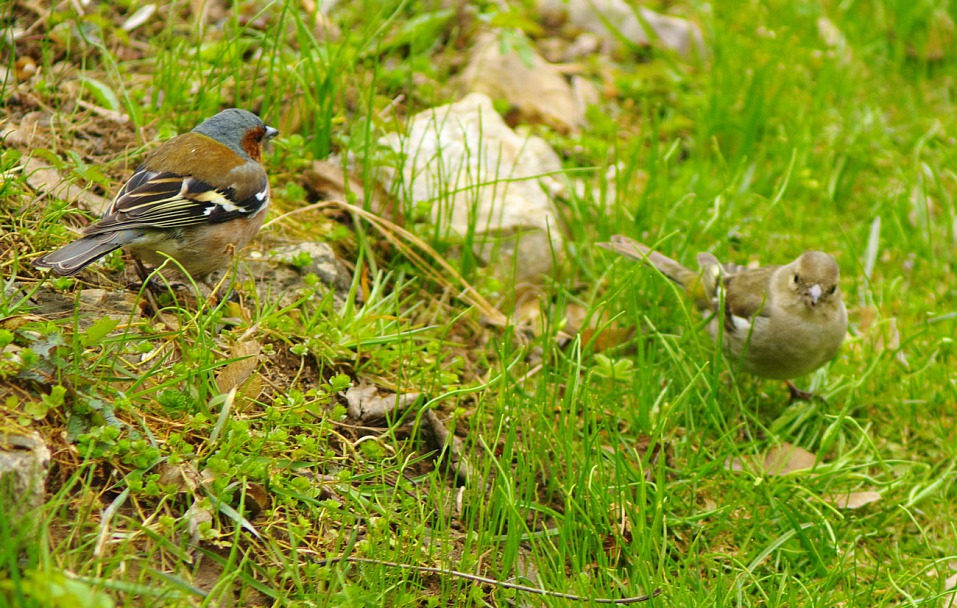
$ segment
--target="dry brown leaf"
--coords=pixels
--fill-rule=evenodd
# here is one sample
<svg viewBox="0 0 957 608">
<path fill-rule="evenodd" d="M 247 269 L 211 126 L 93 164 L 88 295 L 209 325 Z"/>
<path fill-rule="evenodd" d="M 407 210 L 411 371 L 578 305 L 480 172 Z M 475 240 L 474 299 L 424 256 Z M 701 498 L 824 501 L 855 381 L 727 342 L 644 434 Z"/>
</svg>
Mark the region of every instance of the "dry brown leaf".
<svg viewBox="0 0 957 608">
<path fill-rule="evenodd" d="M 46 321 L 47 319 L 43 316 L 31 314 L 26 314 L 22 315 L 16 315 L 0 318 L 0 328 L 10 330 L 15 330 L 23 326 L 28 324 Z"/>
<path fill-rule="evenodd" d="M 930 25 L 923 48 L 917 53 L 924 61 L 940 61 L 946 59 L 948 53 L 953 54 L 956 28 L 954 21 L 946 9 L 938 8 L 931 17 Z"/>
<path fill-rule="evenodd" d="M 615 325 L 607 327 L 596 334 L 595 328 L 586 328 L 581 331 L 581 336 L 583 344 L 593 340 L 593 348 L 594 352 L 602 352 L 617 347 L 621 344 L 630 340 L 636 330 L 632 327 L 622 327 Z"/>
<path fill-rule="evenodd" d="M 558 69 L 536 53 L 532 53 L 528 63 L 514 48 L 504 53 L 499 36 L 493 33 L 486 33 L 480 36 L 470 56 L 469 64 L 464 71 L 462 77 L 465 88 L 470 92 L 484 93 L 493 99 L 503 99 L 518 110 L 522 123 L 543 123 L 562 133 L 574 132 L 584 124 L 584 107 L 579 107 L 578 100 L 569 83 Z"/>
<path fill-rule="evenodd" d="M 125 19 L 120 28 L 127 32 L 131 32 L 148 22 L 152 16 L 156 13 L 157 7 L 155 4 L 145 4 Z"/>
<path fill-rule="evenodd" d="M 563 344 L 579 334 L 583 344 L 593 341 L 592 345 L 595 352 L 600 352 L 616 347 L 630 338 L 634 332 L 634 327 L 623 327 L 615 323 L 608 324 L 606 312 L 589 317 L 588 308 L 572 301 L 565 306 L 565 324 L 557 338 Z M 530 292 L 518 297 L 512 316 L 513 322 L 516 326 L 530 329 L 534 335 L 539 336 L 545 331 L 545 324 L 549 322 L 542 308 L 543 302 L 537 295 Z M 595 328 L 601 326 L 601 331 Z"/>
<path fill-rule="evenodd" d="M 257 483 L 246 483 L 244 505 L 247 517 L 251 519 L 255 517 L 264 510 L 269 508 L 271 501 L 265 485 Z"/>
<path fill-rule="evenodd" d="M 779 446 L 774 446 L 768 450 L 764 462 L 765 471 L 771 475 L 785 475 L 796 471 L 809 469 L 813 468 L 817 458 L 813 453 L 788 443 L 784 443 Z"/>
<path fill-rule="evenodd" d="M 884 334 L 878 337 L 878 345 L 881 349 L 885 348 L 893 352 L 897 361 L 906 369 L 910 368 L 905 354 L 901 347 L 900 335 L 897 323 L 895 318 L 890 318 L 887 329 Z"/>
<path fill-rule="evenodd" d="M 861 333 L 869 337 L 872 351 L 879 354 L 884 351 L 890 351 L 894 353 L 895 358 L 905 369 L 909 369 L 909 363 L 904 352 L 901 348 L 900 332 L 895 317 L 890 317 L 884 322 L 878 322 L 884 317 L 878 309 L 870 306 L 850 310 L 849 314 L 857 314 L 859 321 L 859 328 Z"/>
<path fill-rule="evenodd" d="M 796 471 L 812 469 L 816 461 L 816 457 L 813 453 L 785 442 L 780 445 L 771 447 L 763 454 L 735 458 L 726 463 L 726 468 L 733 471 L 747 471 L 757 475 L 783 476 Z"/>
<path fill-rule="evenodd" d="M 448 461 L 460 484 L 467 484 L 472 477 L 473 473 L 469 460 L 464 454 L 464 445 L 461 439 L 453 434 L 442 422 L 433 410 L 427 410 L 423 416 L 421 430 L 430 444 L 437 450 L 446 450 Z"/>
<path fill-rule="evenodd" d="M 607 307 L 599 314 L 591 317 L 588 326 L 582 327 L 583 319 L 579 321 L 573 317 L 571 309 L 567 315 L 569 319 L 568 328 L 569 332 L 574 328 L 580 328 L 579 333 L 583 345 L 592 342 L 593 352 L 601 352 L 614 348 L 631 339 L 637 329 L 632 325 L 622 325 L 615 321 L 608 322 L 609 312 Z"/>
<path fill-rule="evenodd" d="M 200 501 L 196 500 L 190 507 L 184 515 L 187 523 L 187 529 L 190 535 L 190 540 L 193 545 L 197 545 L 201 539 L 201 525 L 205 523 L 213 523 L 213 516 L 211 511 L 200 506 Z"/>
<path fill-rule="evenodd" d="M 200 475 L 193 465 L 189 463 L 172 464 L 168 463 L 163 463 L 156 469 L 160 476 L 157 484 L 163 486 L 171 486 L 175 488 L 177 493 L 192 493 L 200 486 Z"/>
<path fill-rule="evenodd" d="M 25 82 L 34 76 L 38 69 L 36 62 L 33 57 L 27 56 L 20 56 L 15 63 L 16 77 L 19 82 Z"/>
<path fill-rule="evenodd" d="M 345 392 L 344 396 L 347 402 L 347 412 L 352 418 L 366 422 L 382 420 L 391 415 L 398 415 L 414 403 L 419 398 L 419 393 L 390 394 L 385 396 L 378 396 L 378 389 L 374 385 L 362 383 L 358 386 L 351 387 Z"/>
<path fill-rule="evenodd" d="M 310 168 L 303 171 L 304 185 L 321 200 L 337 199 L 346 201 L 350 192 L 359 200 L 364 200 L 364 190 L 360 182 L 347 175 L 342 167 L 326 161 L 317 160 L 312 163 Z"/>
<path fill-rule="evenodd" d="M 856 509 L 873 502 L 878 501 L 881 497 L 880 493 L 872 491 L 864 491 L 860 492 L 854 492 L 826 495 L 823 497 L 826 502 L 840 509 Z"/>
<path fill-rule="evenodd" d="M 45 193 L 63 200 L 75 201 L 80 207 L 98 217 L 104 214 L 110 204 L 110 200 L 78 187 L 68 182 L 54 169 L 46 165 L 42 160 L 35 158 L 29 158 L 23 170 L 27 183 L 33 190 Z"/>
<path fill-rule="evenodd" d="M 396 205 L 395 199 L 376 183 L 368 196 L 362 182 L 340 165 L 332 162 L 319 160 L 314 162 L 302 174 L 302 184 L 306 190 L 320 201 L 347 201 L 351 200 L 362 201 L 369 200 L 369 208 L 375 214 L 389 218 L 402 224 L 402 210 L 401 205 Z M 293 132 L 285 130 L 281 132 Z"/>
<path fill-rule="evenodd" d="M 866 306 L 848 310 L 849 314 L 856 314 L 859 319 L 859 327 L 861 332 L 864 333 L 868 332 L 873 326 L 877 318 L 878 312 L 877 308 L 870 306 Z"/>
<path fill-rule="evenodd" d="M 940 602 L 938 605 L 942 608 L 957 608 L 957 573 L 949 577 L 945 580 L 943 585 L 947 593 L 940 597 Z M 952 562 L 951 566 L 953 569 L 954 565 Z"/>
<path fill-rule="evenodd" d="M 615 532 L 605 534 L 602 543 L 604 552 L 611 560 L 616 561 L 621 558 L 624 547 L 628 545 L 632 539 L 632 523 L 628 515 L 628 509 L 625 507 L 634 506 L 627 503 L 612 502 L 609 508 L 609 520 L 615 528 Z"/>
<path fill-rule="evenodd" d="M 538 336 L 542 334 L 546 320 L 543 318 L 542 303 L 537 293 L 527 293 L 518 297 L 513 311 L 512 318 L 514 325 L 525 329 L 529 329 L 534 335 Z"/>
<path fill-rule="evenodd" d="M 230 358 L 242 358 L 225 365 L 216 376 L 216 383 L 220 393 L 225 393 L 244 384 L 252 376 L 259 364 L 259 356 L 261 349 L 260 343 L 255 340 L 248 340 L 237 343 L 230 354 Z"/>
</svg>

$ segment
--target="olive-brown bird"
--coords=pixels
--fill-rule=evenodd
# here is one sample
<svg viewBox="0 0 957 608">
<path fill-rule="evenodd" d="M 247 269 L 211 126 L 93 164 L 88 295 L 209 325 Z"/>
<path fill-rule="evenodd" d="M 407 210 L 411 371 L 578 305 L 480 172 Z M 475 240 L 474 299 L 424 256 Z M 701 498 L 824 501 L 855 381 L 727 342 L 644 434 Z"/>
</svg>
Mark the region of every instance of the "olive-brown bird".
<svg viewBox="0 0 957 608">
<path fill-rule="evenodd" d="M 111 251 L 125 246 L 149 264 L 158 265 L 166 259 L 165 254 L 175 259 L 193 277 L 200 278 L 228 264 L 233 254 L 244 246 L 257 233 L 263 222 L 269 202 L 269 187 L 266 173 L 261 163 L 263 146 L 279 132 L 265 125 L 261 119 L 248 111 L 234 108 L 219 112 L 192 130 L 171 139 L 150 153 L 120 190 L 103 217 L 83 231 L 83 237 L 34 261 L 35 266 L 49 268 L 59 275 L 70 276 Z"/>
<path fill-rule="evenodd" d="M 712 338 L 723 335 L 723 349 L 728 357 L 745 371 L 766 378 L 787 380 L 793 398 L 806 398 L 811 396 L 796 388 L 790 380 L 814 371 L 835 357 L 846 335 L 847 315 L 839 287 L 840 270 L 833 256 L 817 251 L 807 251 L 788 265 L 748 268 L 719 262 L 711 253 L 700 253 L 697 259 L 701 271 L 696 272 L 628 237 L 617 235 L 598 245 L 629 258 L 650 264 L 692 296 L 699 310 L 713 316 L 707 327 Z M 722 299 L 724 304 L 724 317 L 719 319 Z"/>
</svg>

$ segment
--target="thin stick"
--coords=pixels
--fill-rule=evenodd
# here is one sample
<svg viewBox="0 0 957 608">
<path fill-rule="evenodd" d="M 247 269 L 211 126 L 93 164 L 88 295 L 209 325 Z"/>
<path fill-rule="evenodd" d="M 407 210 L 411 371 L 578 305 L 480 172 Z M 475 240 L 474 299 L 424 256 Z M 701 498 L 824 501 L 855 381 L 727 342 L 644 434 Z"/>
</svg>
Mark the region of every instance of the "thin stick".
<svg viewBox="0 0 957 608">
<path fill-rule="evenodd" d="M 468 573 L 452 570 L 423 566 L 404 564 L 395 562 L 348 556 L 342 556 L 320 560 L 316 563 L 321 566 L 337 562 L 366 563 L 419 572 L 452 576 L 475 582 L 528 593 L 582 602 L 587 601 L 599 604 L 623 605 L 648 601 L 662 593 L 660 588 L 655 589 L 652 594 L 614 599 L 608 598 L 591 598 L 511 583 Z"/>
</svg>

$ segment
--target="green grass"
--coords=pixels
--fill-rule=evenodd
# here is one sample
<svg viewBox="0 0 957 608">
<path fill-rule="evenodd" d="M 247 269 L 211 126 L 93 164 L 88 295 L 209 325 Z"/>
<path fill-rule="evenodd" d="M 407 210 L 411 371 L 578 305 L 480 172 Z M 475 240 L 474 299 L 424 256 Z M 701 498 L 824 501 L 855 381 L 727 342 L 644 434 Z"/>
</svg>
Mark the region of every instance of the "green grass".
<svg viewBox="0 0 957 608">
<path fill-rule="evenodd" d="M 303 174 L 329 152 L 348 160 L 364 190 L 347 201 L 368 211 L 381 167 L 394 161 L 377 143 L 417 111 L 457 99 L 454 80 L 483 21 L 525 26 L 532 47 L 563 33 L 544 27 L 529 2 L 506 13 L 491 2 L 452 12 L 439 2 L 347 2 L 321 23 L 297 2 L 241 2 L 202 26 L 186 3 L 172 3 L 130 34 L 117 27 L 139 4 L 92 3 L 80 17 L 68 3 L 41 15 L 14 1 L 0 9 L 2 25 L 38 23 L 33 35 L 0 47 L 5 68 L 29 55 L 41 71 L 27 83 L 0 83 L 0 129 L 27 124 L 32 111 L 52 120 L 32 143 L 0 147 L 0 430 L 38 431 L 53 453 L 45 503 L 27 527 L 0 509 L 0 606 L 199 606 L 212 605 L 391 606 L 580 605 L 440 574 L 402 570 L 384 562 L 460 571 L 594 599 L 636 596 L 661 588 L 658 606 L 940 606 L 957 559 L 957 277 L 957 116 L 953 25 L 957 8 L 950 0 L 737 3 L 723 0 L 709 6 L 673 5 L 701 25 L 711 54 L 706 64 L 688 64 L 657 48 L 579 61 L 580 74 L 606 91 L 583 133 L 571 136 L 531 127 L 562 155 L 568 179 L 584 183 L 559 204 L 567 246 L 562 266 L 542 282 L 540 327 L 490 325 L 480 297 L 494 302 L 508 290 L 426 222 L 421 203 L 394 191 L 408 234 L 351 209 L 329 207 L 285 217 L 263 230 L 251 250 L 306 240 L 327 240 L 354 271 L 351 289 L 338 306 L 317 282 L 308 282 L 289 300 L 247 281 L 235 285 L 239 302 L 160 297 L 163 317 L 145 316 L 137 305 L 92 312 L 81 296 L 124 287 L 119 253 L 74 279 L 41 279 L 28 260 L 64 242 L 86 219 L 72 202 L 35 192 L 20 168 L 34 156 L 77 185 L 108 197 L 149 148 L 227 105 L 251 108 L 284 131 L 265 158 L 273 190 L 272 219 L 315 202 Z M 834 362 L 798 383 L 823 395 L 825 401 L 789 403 L 783 385 L 735 373 L 701 329 L 701 317 L 662 276 L 593 247 L 614 233 L 626 233 L 690 264 L 699 250 L 741 263 L 786 261 L 808 248 L 827 250 L 838 259 L 851 322 L 849 339 Z M 420 392 L 412 407 L 383 421 L 363 423 L 347 416 L 344 391 L 362 382 L 380 393 Z M 473 474 L 465 487 L 422 430 L 429 409 L 456 431 Z M 730 469 L 787 442 L 815 454 L 815 467 L 783 475 Z M 231 394 L 216 379 L 241 370 L 249 341 L 260 351 L 253 374 Z M 838 509 L 827 498 L 861 490 L 880 492 L 880 499 L 857 509 Z M 130 123 L 117 126 L 89 110 L 89 105 L 127 114 Z M 823 17 L 844 36 L 833 48 L 821 39 Z M 598 330 L 574 333 L 565 320 L 582 313 Z M 478 297 L 462 296 L 463 281 L 479 286 Z M 65 312 L 39 314 L 53 297 Z M 337 562 L 344 555 L 381 562 Z"/>
</svg>

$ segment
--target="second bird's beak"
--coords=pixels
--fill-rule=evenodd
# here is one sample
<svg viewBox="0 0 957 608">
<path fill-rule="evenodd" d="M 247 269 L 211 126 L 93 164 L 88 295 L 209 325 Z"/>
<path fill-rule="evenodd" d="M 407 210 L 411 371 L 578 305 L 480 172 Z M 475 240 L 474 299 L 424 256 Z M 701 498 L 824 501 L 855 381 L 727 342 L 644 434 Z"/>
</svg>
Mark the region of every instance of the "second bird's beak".
<svg viewBox="0 0 957 608">
<path fill-rule="evenodd" d="M 807 294 L 811 300 L 811 307 L 816 306 L 820 297 L 822 293 L 822 289 L 820 285 L 814 284 L 808 289 Z"/>
</svg>

